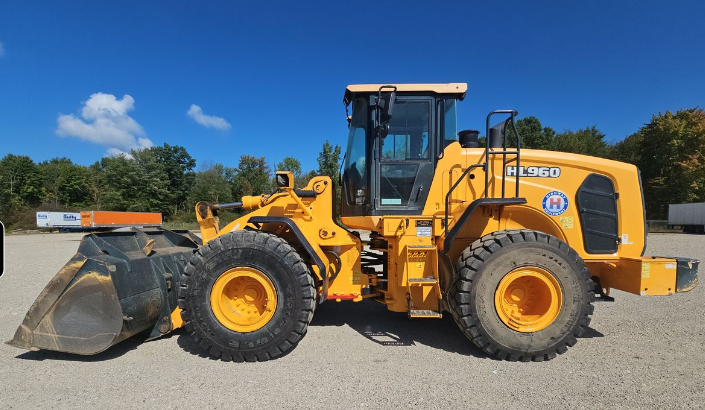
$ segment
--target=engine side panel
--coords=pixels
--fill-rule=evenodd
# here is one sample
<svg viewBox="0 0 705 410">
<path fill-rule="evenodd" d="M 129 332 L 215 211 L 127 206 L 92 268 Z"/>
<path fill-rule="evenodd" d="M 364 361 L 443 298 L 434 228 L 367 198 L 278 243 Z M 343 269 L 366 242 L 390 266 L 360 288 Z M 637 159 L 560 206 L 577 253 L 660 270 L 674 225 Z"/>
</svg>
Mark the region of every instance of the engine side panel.
<svg viewBox="0 0 705 410">
<path fill-rule="evenodd" d="M 502 198 L 502 180 L 505 179 L 505 197 L 514 197 L 518 174 L 519 196 L 526 198 L 527 204 L 521 205 L 483 207 L 476 210 L 454 242 L 449 254 L 454 258 L 469 244 L 485 234 L 504 229 L 534 229 L 554 235 L 570 244 L 585 260 L 613 260 L 622 257 L 639 257 L 643 252 L 645 241 L 645 229 L 642 197 L 637 168 L 629 164 L 598 158 L 566 153 L 525 149 L 521 151 L 521 160 L 519 168 L 514 160 L 509 161 L 504 179 L 501 155 L 493 156 L 488 167 L 489 177 L 488 193 L 485 192 L 484 172 L 479 168 L 466 177 L 451 195 L 449 202 L 450 227 L 459 217 L 472 201 L 485 196 Z M 444 218 L 445 212 L 445 196 L 466 167 L 484 162 L 484 148 L 461 148 L 459 144 L 455 143 L 447 147 L 442 158 L 438 162 L 434 181 L 423 214 Z M 616 225 L 615 252 L 606 252 L 607 247 L 586 246 L 584 233 L 587 229 L 596 230 L 588 221 L 596 215 L 601 218 L 615 210 L 608 207 L 603 209 L 600 201 L 616 203 Z M 612 182 L 616 196 L 610 198 L 602 192 L 592 193 L 595 189 L 580 189 L 584 182 L 597 177 Z M 584 211 L 581 220 L 581 201 L 584 209 L 586 203 L 591 203 L 596 213 L 586 216 Z M 586 192 L 597 197 L 585 199 Z"/>
</svg>

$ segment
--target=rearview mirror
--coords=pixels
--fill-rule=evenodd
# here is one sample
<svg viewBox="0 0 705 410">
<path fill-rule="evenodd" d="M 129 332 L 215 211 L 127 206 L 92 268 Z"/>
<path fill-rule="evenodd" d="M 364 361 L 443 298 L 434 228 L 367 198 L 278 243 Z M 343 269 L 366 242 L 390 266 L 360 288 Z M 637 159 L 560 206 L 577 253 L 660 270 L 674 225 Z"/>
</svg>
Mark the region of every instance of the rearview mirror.
<svg viewBox="0 0 705 410">
<path fill-rule="evenodd" d="M 377 105 L 380 110 L 380 122 L 384 124 L 389 122 L 392 116 L 393 107 L 396 96 L 396 92 L 393 91 L 389 93 L 383 94 L 378 98 Z"/>
<path fill-rule="evenodd" d="M 384 139 L 388 136 L 389 130 L 389 124 L 387 123 L 382 123 L 379 128 L 379 131 L 382 139 Z"/>
</svg>

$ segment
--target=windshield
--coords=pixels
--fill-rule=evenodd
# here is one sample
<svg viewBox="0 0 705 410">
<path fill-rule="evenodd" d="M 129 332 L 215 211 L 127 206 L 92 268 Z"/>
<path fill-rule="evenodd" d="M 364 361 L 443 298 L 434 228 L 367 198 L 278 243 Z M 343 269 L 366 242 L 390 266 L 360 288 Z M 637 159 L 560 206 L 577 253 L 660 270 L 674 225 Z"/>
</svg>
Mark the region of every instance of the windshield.
<svg viewBox="0 0 705 410">
<path fill-rule="evenodd" d="M 359 205 L 364 204 L 367 196 L 367 168 L 366 164 L 367 142 L 367 127 L 368 103 L 366 97 L 357 97 L 352 104 L 352 116 L 350 124 L 347 148 L 347 154 L 344 173 L 346 182 L 346 200 L 349 205 Z"/>
</svg>

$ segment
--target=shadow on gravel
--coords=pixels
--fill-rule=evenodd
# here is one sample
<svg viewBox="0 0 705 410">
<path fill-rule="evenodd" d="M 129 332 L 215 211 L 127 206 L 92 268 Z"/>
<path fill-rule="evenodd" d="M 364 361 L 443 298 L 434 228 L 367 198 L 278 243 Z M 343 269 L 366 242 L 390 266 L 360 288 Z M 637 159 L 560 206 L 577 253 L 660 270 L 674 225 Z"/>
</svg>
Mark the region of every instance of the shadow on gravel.
<svg viewBox="0 0 705 410">
<path fill-rule="evenodd" d="M 604 337 L 604 334 L 603 334 L 595 329 L 588 327 L 587 329 L 586 327 L 584 334 L 579 338 L 599 338 Z"/>
<path fill-rule="evenodd" d="M 65 361 L 90 362 L 98 362 L 110 360 L 120 357 L 137 348 L 142 344 L 146 342 L 147 335 L 139 334 L 113 346 L 98 354 L 86 356 L 74 354 L 46 350 L 30 351 L 20 354 L 16 358 L 18 359 L 36 361 L 52 360 Z"/>
<path fill-rule="evenodd" d="M 390 312 L 381 304 L 369 300 L 357 303 L 345 302 L 341 303 L 329 302 L 318 306 L 310 326 L 342 326 L 347 325 L 369 340 L 380 345 L 394 347 L 420 344 L 450 352 L 490 360 L 500 360 L 488 356 L 463 336 L 449 313 L 445 313 L 443 319 L 409 319 L 405 313 Z M 146 343 L 147 334 L 140 334 L 121 342 L 101 353 L 90 356 L 85 356 L 45 350 L 25 352 L 16 356 L 17 359 L 36 361 L 52 360 L 63 361 L 96 362 L 111 360 L 122 356 Z M 182 328 L 177 330 L 159 339 L 177 338 L 177 344 L 188 353 L 213 360 L 222 360 L 208 355 Z M 602 333 L 588 326 L 581 338 L 596 338 L 605 337 Z M 296 349 L 291 349 L 278 358 L 288 355 Z"/>
<path fill-rule="evenodd" d="M 412 346 L 416 344 L 420 344 L 454 353 L 482 358 L 489 359 L 482 351 L 474 346 L 460 331 L 449 313 L 444 313 L 443 319 L 409 319 L 405 313 L 389 312 L 384 305 L 368 300 L 357 303 L 344 302 L 340 303 L 330 302 L 318 306 L 310 326 L 340 326 L 347 325 L 372 342 L 385 346 Z"/>
<path fill-rule="evenodd" d="M 209 355 L 205 349 L 198 345 L 194 338 L 189 336 L 184 329 L 178 329 L 178 335 L 177 342 L 178 346 L 188 353 L 197 356 L 201 358 L 219 361 L 222 359 L 220 358 L 216 358 Z"/>
<path fill-rule="evenodd" d="M 310 326 L 340 326 L 347 325 L 372 342 L 385 346 L 412 346 L 416 343 L 458 354 L 493 360 L 500 360 L 486 355 L 463 335 L 449 313 L 445 312 L 442 319 L 409 319 L 405 313 L 389 312 L 385 306 L 373 301 L 366 300 L 358 303 L 338 303 L 328 302 L 318 306 Z M 605 337 L 602 333 L 588 326 L 581 338 L 594 338 Z"/>
<path fill-rule="evenodd" d="M 208 355 L 206 351 L 197 344 L 193 337 L 189 337 L 183 329 L 179 329 L 178 331 L 177 343 L 180 348 L 189 353 L 196 356 L 213 360 L 220 360 Z"/>
</svg>

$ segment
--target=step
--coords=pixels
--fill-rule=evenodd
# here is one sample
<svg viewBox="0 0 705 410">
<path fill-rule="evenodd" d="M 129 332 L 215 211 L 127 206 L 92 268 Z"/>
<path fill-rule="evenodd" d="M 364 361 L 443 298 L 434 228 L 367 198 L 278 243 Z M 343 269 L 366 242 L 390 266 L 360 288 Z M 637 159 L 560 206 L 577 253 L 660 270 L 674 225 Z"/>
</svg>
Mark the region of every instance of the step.
<svg viewBox="0 0 705 410">
<path fill-rule="evenodd" d="M 412 309 L 408 311 L 410 319 L 411 318 L 441 318 L 442 316 L 441 312 L 439 312 L 431 310 L 420 310 Z"/>
<path fill-rule="evenodd" d="M 408 281 L 411 284 L 434 284 L 438 283 L 438 280 L 434 278 L 428 277 L 426 278 L 409 278 Z"/>
<path fill-rule="evenodd" d="M 437 247 L 433 245 L 409 245 L 406 247 L 410 250 L 416 251 L 423 250 L 432 251 L 436 251 Z"/>
</svg>

